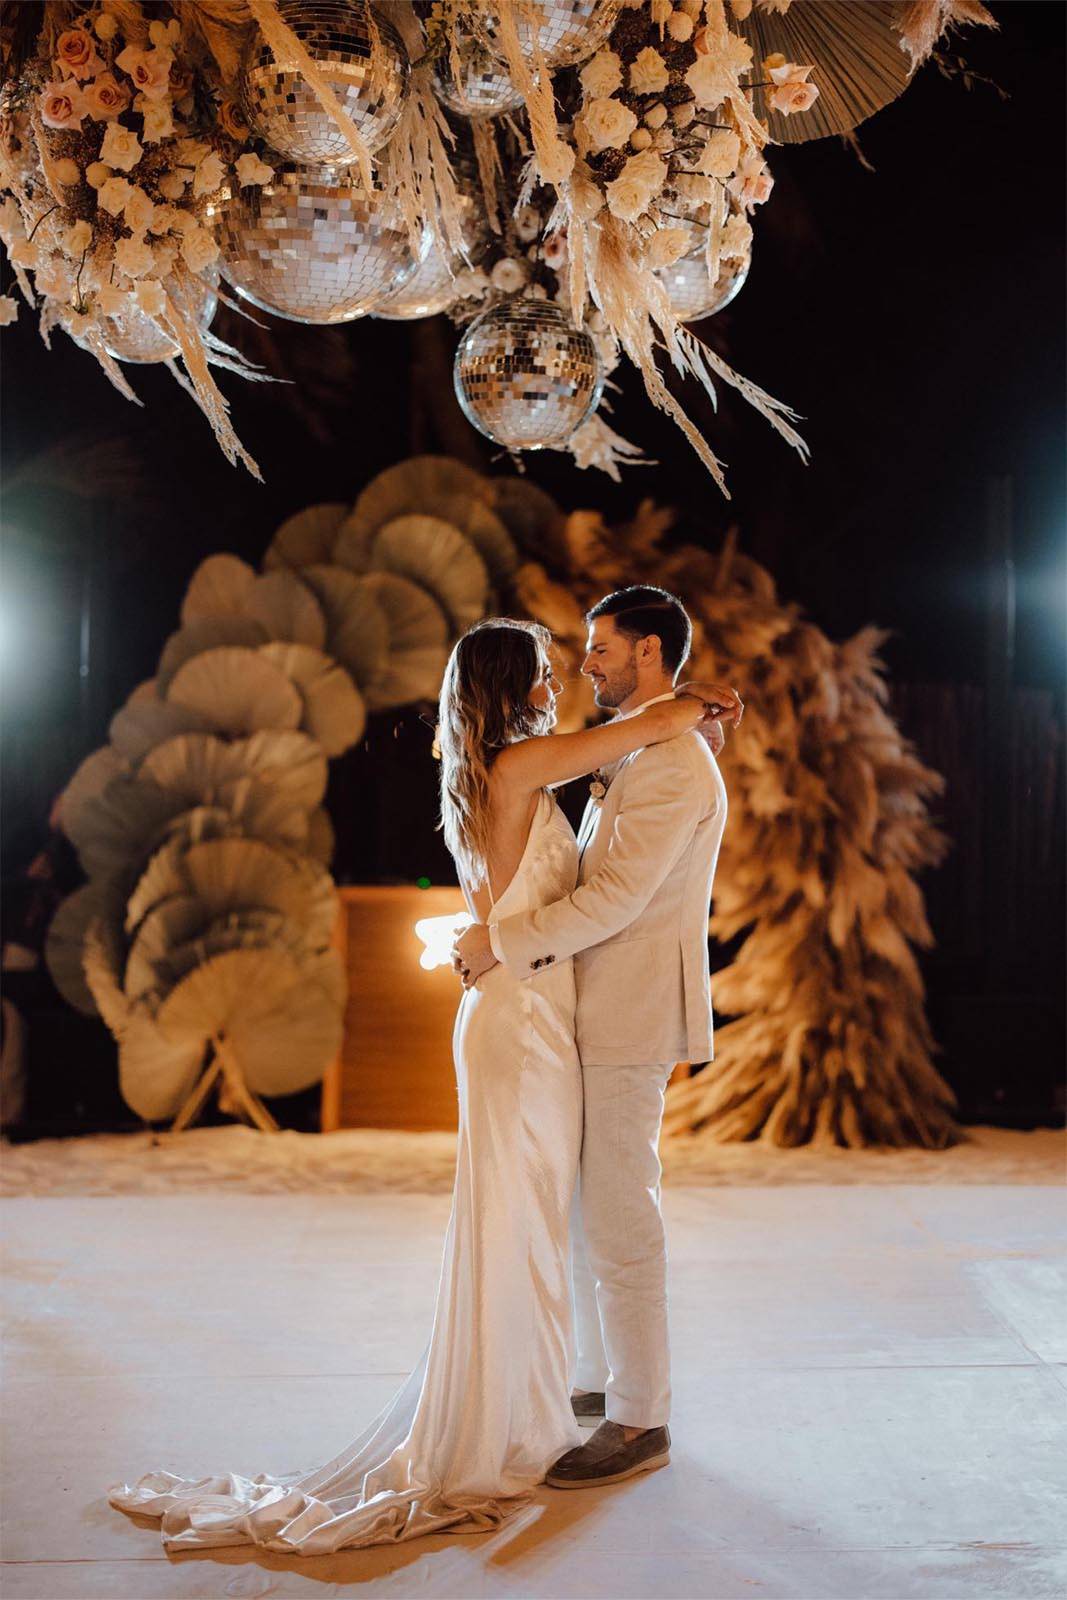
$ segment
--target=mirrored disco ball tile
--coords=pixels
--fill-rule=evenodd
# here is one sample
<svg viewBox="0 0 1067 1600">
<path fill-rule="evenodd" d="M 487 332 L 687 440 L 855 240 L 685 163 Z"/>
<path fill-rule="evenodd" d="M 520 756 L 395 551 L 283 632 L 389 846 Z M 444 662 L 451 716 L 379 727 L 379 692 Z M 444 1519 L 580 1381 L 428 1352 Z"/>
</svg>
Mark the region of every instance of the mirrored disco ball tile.
<svg viewBox="0 0 1067 1600">
<path fill-rule="evenodd" d="M 454 382 L 459 402 L 472 424 L 495 441 L 515 450 L 561 447 L 597 405 L 603 386 L 602 365 L 591 337 L 573 325 L 559 306 L 549 302 L 527 300 L 503 305 L 484 314 L 470 328 L 458 347 L 454 367 Z"/>
</svg>

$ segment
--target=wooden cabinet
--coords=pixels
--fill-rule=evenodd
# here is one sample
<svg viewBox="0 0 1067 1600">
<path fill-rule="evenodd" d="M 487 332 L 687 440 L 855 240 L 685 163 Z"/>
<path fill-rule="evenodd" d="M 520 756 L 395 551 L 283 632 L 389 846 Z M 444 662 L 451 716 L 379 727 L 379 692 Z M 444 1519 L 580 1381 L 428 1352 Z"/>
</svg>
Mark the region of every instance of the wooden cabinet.
<svg viewBox="0 0 1067 1600">
<path fill-rule="evenodd" d="M 455 1017 L 462 991 L 459 981 L 447 964 L 428 970 L 419 963 L 426 948 L 414 929 L 418 920 L 437 917 L 462 919 L 467 914 L 459 888 L 371 887 L 340 888 L 341 914 L 336 935 L 345 960 L 349 986 L 342 1051 L 323 1081 L 322 1131 L 345 1127 L 374 1127 L 419 1130 L 454 1129 L 458 1121 L 451 1041 Z"/>
</svg>

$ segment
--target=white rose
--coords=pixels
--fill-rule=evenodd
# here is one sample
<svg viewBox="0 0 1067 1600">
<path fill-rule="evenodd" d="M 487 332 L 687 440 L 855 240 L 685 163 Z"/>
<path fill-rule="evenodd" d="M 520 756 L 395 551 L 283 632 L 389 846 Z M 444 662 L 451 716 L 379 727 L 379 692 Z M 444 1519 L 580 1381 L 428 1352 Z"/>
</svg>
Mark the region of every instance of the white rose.
<svg viewBox="0 0 1067 1600">
<path fill-rule="evenodd" d="M 120 239 L 115 248 L 115 263 L 118 269 L 129 277 L 136 278 L 148 273 L 153 267 L 153 256 L 151 248 L 143 238 Z"/>
<path fill-rule="evenodd" d="M 641 50 L 631 65 L 629 72 L 629 86 L 634 93 L 642 95 L 661 92 L 669 83 L 669 73 L 664 59 L 655 48 L 648 46 Z"/>
<path fill-rule="evenodd" d="M 260 160 L 258 156 L 250 152 L 239 157 L 236 163 L 236 171 L 240 186 L 267 184 L 274 176 L 274 168 Z"/>
<path fill-rule="evenodd" d="M 626 143 L 637 124 L 637 116 L 620 101 L 610 98 L 599 98 L 587 102 L 578 119 L 588 139 L 591 148 L 598 151 L 608 148 L 619 148 Z"/>
<path fill-rule="evenodd" d="M 648 241 L 645 248 L 646 263 L 653 269 L 671 265 L 685 254 L 691 243 L 691 237 L 687 229 L 674 227 L 660 227 Z"/>
<path fill-rule="evenodd" d="M 184 175 L 184 169 L 178 169 L 167 173 L 158 180 L 157 186 L 166 199 L 174 201 L 181 199 L 189 179 Z"/>
<path fill-rule="evenodd" d="M 617 179 L 607 185 L 607 199 L 609 210 L 621 220 L 634 222 L 647 208 L 653 195 L 659 187 L 666 172 L 665 164 L 651 152 L 644 152 L 630 158 Z M 658 171 L 658 176 L 653 173 L 651 162 Z"/>
<path fill-rule="evenodd" d="M 644 182 L 653 193 L 662 187 L 667 175 L 666 165 L 655 152 L 649 150 L 634 156 L 628 160 L 624 171 L 638 181 Z"/>
<path fill-rule="evenodd" d="M 137 165 L 143 153 L 143 148 L 134 134 L 121 126 L 118 122 L 112 121 L 107 124 L 100 152 L 101 161 L 114 168 L 127 172 Z"/>
<path fill-rule="evenodd" d="M 104 284 L 96 291 L 96 303 L 101 313 L 108 316 L 114 316 L 128 311 L 130 298 L 128 291 L 123 288 L 119 288 L 112 284 Z"/>
<path fill-rule="evenodd" d="M 724 258 L 744 257 L 750 249 L 753 235 L 752 227 L 745 216 L 735 212 L 729 219 L 723 231 L 720 247 L 720 255 Z"/>
<path fill-rule="evenodd" d="M 579 75 L 586 95 L 590 98 L 598 98 L 610 96 L 622 85 L 622 65 L 619 57 L 609 49 L 602 49 L 585 64 Z"/>
<path fill-rule="evenodd" d="M 483 298 L 489 288 L 489 280 L 485 273 L 478 269 L 464 269 L 455 277 L 455 283 L 458 294 L 461 298 L 476 299 Z"/>
<path fill-rule="evenodd" d="M 133 187 L 125 178 L 113 176 L 104 181 L 97 191 L 97 204 L 114 217 L 123 211 Z"/>
<path fill-rule="evenodd" d="M 154 269 L 154 275 L 162 281 L 171 275 L 178 257 L 178 242 L 172 238 L 168 237 L 152 246 Z"/>
<path fill-rule="evenodd" d="M 125 221 L 134 233 L 142 233 L 151 226 L 155 210 L 154 204 L 141 188 L 132 187 L 123 208 Z"/>
<path fill-rule="evenodd" d="M 530 205 L 524 205 L 517 210 L 514 217 L 515 231 L 520 241 L 527 243 L 537 239 L 541 230 L 541 222 L 540 215 L 537 209 Z"/>
<path fill-rule="evenodd" d="M 219 252 L 218 246 L 212 234 L 204 228 L 198 227 L 186 231 L 182 239 L 181 254 L 191 271 L 198 274 L 217 259 Z"/>
<path fill-rule="evenodd" d="M 171 136 L 175 130 L 169 100 L 150 100 L 143 97 L 137 97 L 145 102 L 142 107 L 143 123 L 142 137 L 146 143 L 157 143 Z"/>
<path fill-rule="evenodd" d="M 572 175 L 570 194 L 571 209 L 576 217 L 583 221 L 591 220 L 604 206 L 604 193 L 590 175 L 587 169 L 583 167 Z"/>
<path fill-rule="evenodd" d="M 92 228 L 88 221 L 81 220 L 68 229 L 63 238 L 63 250 L 69 256 L 76 259 L 82 256 L 92 243 Z"/>
<path fill-rule="evenodd" d="M 165 314 L 165 295 L 162 285 L 157 279 L 142 279 L 135 287 L 134 296 L 139 309 L 151 318 Z"/>
<path fill-rule="evenodd" d="M 528 274 L 526 269 L 520 261 L 505 257 L 497 262 L 492 269 L 490 276 L 492 286 L 502 293 L 515 293 L 526 283 Z"/>
<path fill-rule="evenodd" d="M 723 129 L 715 129 L 711 133 L 700 156 L 699 165 L 700 171 L 709 175 L 724 178 L 729 177 L 736 169 L 740 158 L 741 140 L 734 131 Z"/>
<path fill-rule="evenodd" d="M 211 152 L 198 164 L 193 184 L 193 196 L 199 196 L 213 192 L 219 188 L 225 178 L 225 168 L 217 152 Z"/>
</svg>

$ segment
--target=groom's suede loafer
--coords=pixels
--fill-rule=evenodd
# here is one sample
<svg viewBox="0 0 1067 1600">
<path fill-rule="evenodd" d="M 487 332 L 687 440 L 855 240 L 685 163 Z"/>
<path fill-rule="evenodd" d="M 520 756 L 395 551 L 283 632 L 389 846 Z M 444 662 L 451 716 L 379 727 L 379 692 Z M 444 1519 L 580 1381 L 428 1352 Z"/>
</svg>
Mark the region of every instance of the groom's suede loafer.
<svg viewBox="0 0 1067 1600">
<path fill-rule="evenodd" d="M 666 1426 L 647 1429 L 627 1443 L 622 1426 L 605 1419 L 586 1443 L 564 1454 L 547 1473 L 545 1481 L 548 1486 L 563 1489 L 574 1489 L 614 1483 L 668 1464 L 670 1457 L 670 1434 Z"/>
<path fill-rule="evenodd" d="M 571 1403 L 574 1416 L 580 1421 L 598 1420 L 605 1417 L 605 1392 L 590 1391 L 571 1395 Z"/>
</svg>

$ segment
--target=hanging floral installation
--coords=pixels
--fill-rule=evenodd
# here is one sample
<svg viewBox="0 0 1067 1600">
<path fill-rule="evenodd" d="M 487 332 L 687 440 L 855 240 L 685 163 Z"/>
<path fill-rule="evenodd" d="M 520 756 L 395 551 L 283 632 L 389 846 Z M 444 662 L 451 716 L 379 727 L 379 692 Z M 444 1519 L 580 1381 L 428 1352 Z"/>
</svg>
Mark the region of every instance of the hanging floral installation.
<svg viewBox="0 0 1067 1600">
<path fill-rule="evenodd" d="M 223 1106 L 270 1126 L 259 1096 L 289 1093 L 319 1080 L 340 1044 L 345 999 L 342 971 L 331 942 L 333 824 L 322 806 L 328 762 L 362 738 L 366 716 L 436 699 L 452 642 L 485 614 L 526 614 L 553 631 L 566 684 L 560 727 L 579 728 L 598 715 L 578 665 L 585 648 L 584 610 L 608 589 L 634 582 L 661 582 L 682 597 L 694 621 L 693 676 L 719 677 L 727 670 L 743 684 L 749 710 L 721 756 L 733 806 L 716 886 L 712 936 L 743 942 L 713 983 L 715 1006 L 731 1018 L 717 1029 L 715 1064 L 670 1091 L 667 1129 L 717 1140 L 942 1146 L 956 1138 L 951 1093 L 935 1069 L 915 950 L 932 942 L 915 874 L 940 859 L 944 843 L 926 808 L 942 784 L 902 737 L 887 710 L 875 628 L 837 646 L 776 593 L 772 576 L 740 552 L 733 533 L 718 554 L 670 542 L 671 513 L 644 502 L 630 524 L 609 528 L 595 511 L 564 513 L 525 477 L 485 477 L 449 458 L 415 457 L 382 472 L 350 504 L 313 505 L 281 524 L 257 572 L 231 555 L 210 556 L 195 573 L 155 674 L 112 719 L 109 744 L 86 759 L 61 797 L 60 816 L 89 880 L 59 907 L 45 949 L 56 985 L 76 1007 L 101 1014 L 119 1041 L 120 1089 L 145 1120 L 189 1119 L 219 1074 Z"/>
<path fill-rule="evenodd" d="M 269 378 L 210 331 L 219 297 L 309 324 L 334 324 L 370 315 L 402 321 L 446 311 L 461 331 L 455 362 L 455 392 L 472 423 L 508 451 L 555 447 L 612 474 L 641 451 L 610 428 L 606 381 L 623 358 L 638 369 L 650 401 L 673 418 L 725 493 L 722 465 L 675 393 L 679 378 L 736 389 L 803 456 L 792 410 L 732 369 L 693 328 L 739 294 L 752 261 L 754 219 L 773 191 L 772 146 L 850 132 L 900 93 L 952 25 L 994 22 L 979 0 L 401 0 L 152 0 L 48 0 L 2 7 L 3 87 L 0 109 L 0 232 L 23 300 L 39 310 L 44 342 L 58 328 L 96 358 L 116 388 L 133 401 L 132 365 L 164 363 L 205 412 L 228 459 L 259 472 L 236 436 L 216 373 Z M 18 301 L 0 296 L 0 322 L 14 320 Z"/>
</svg>

